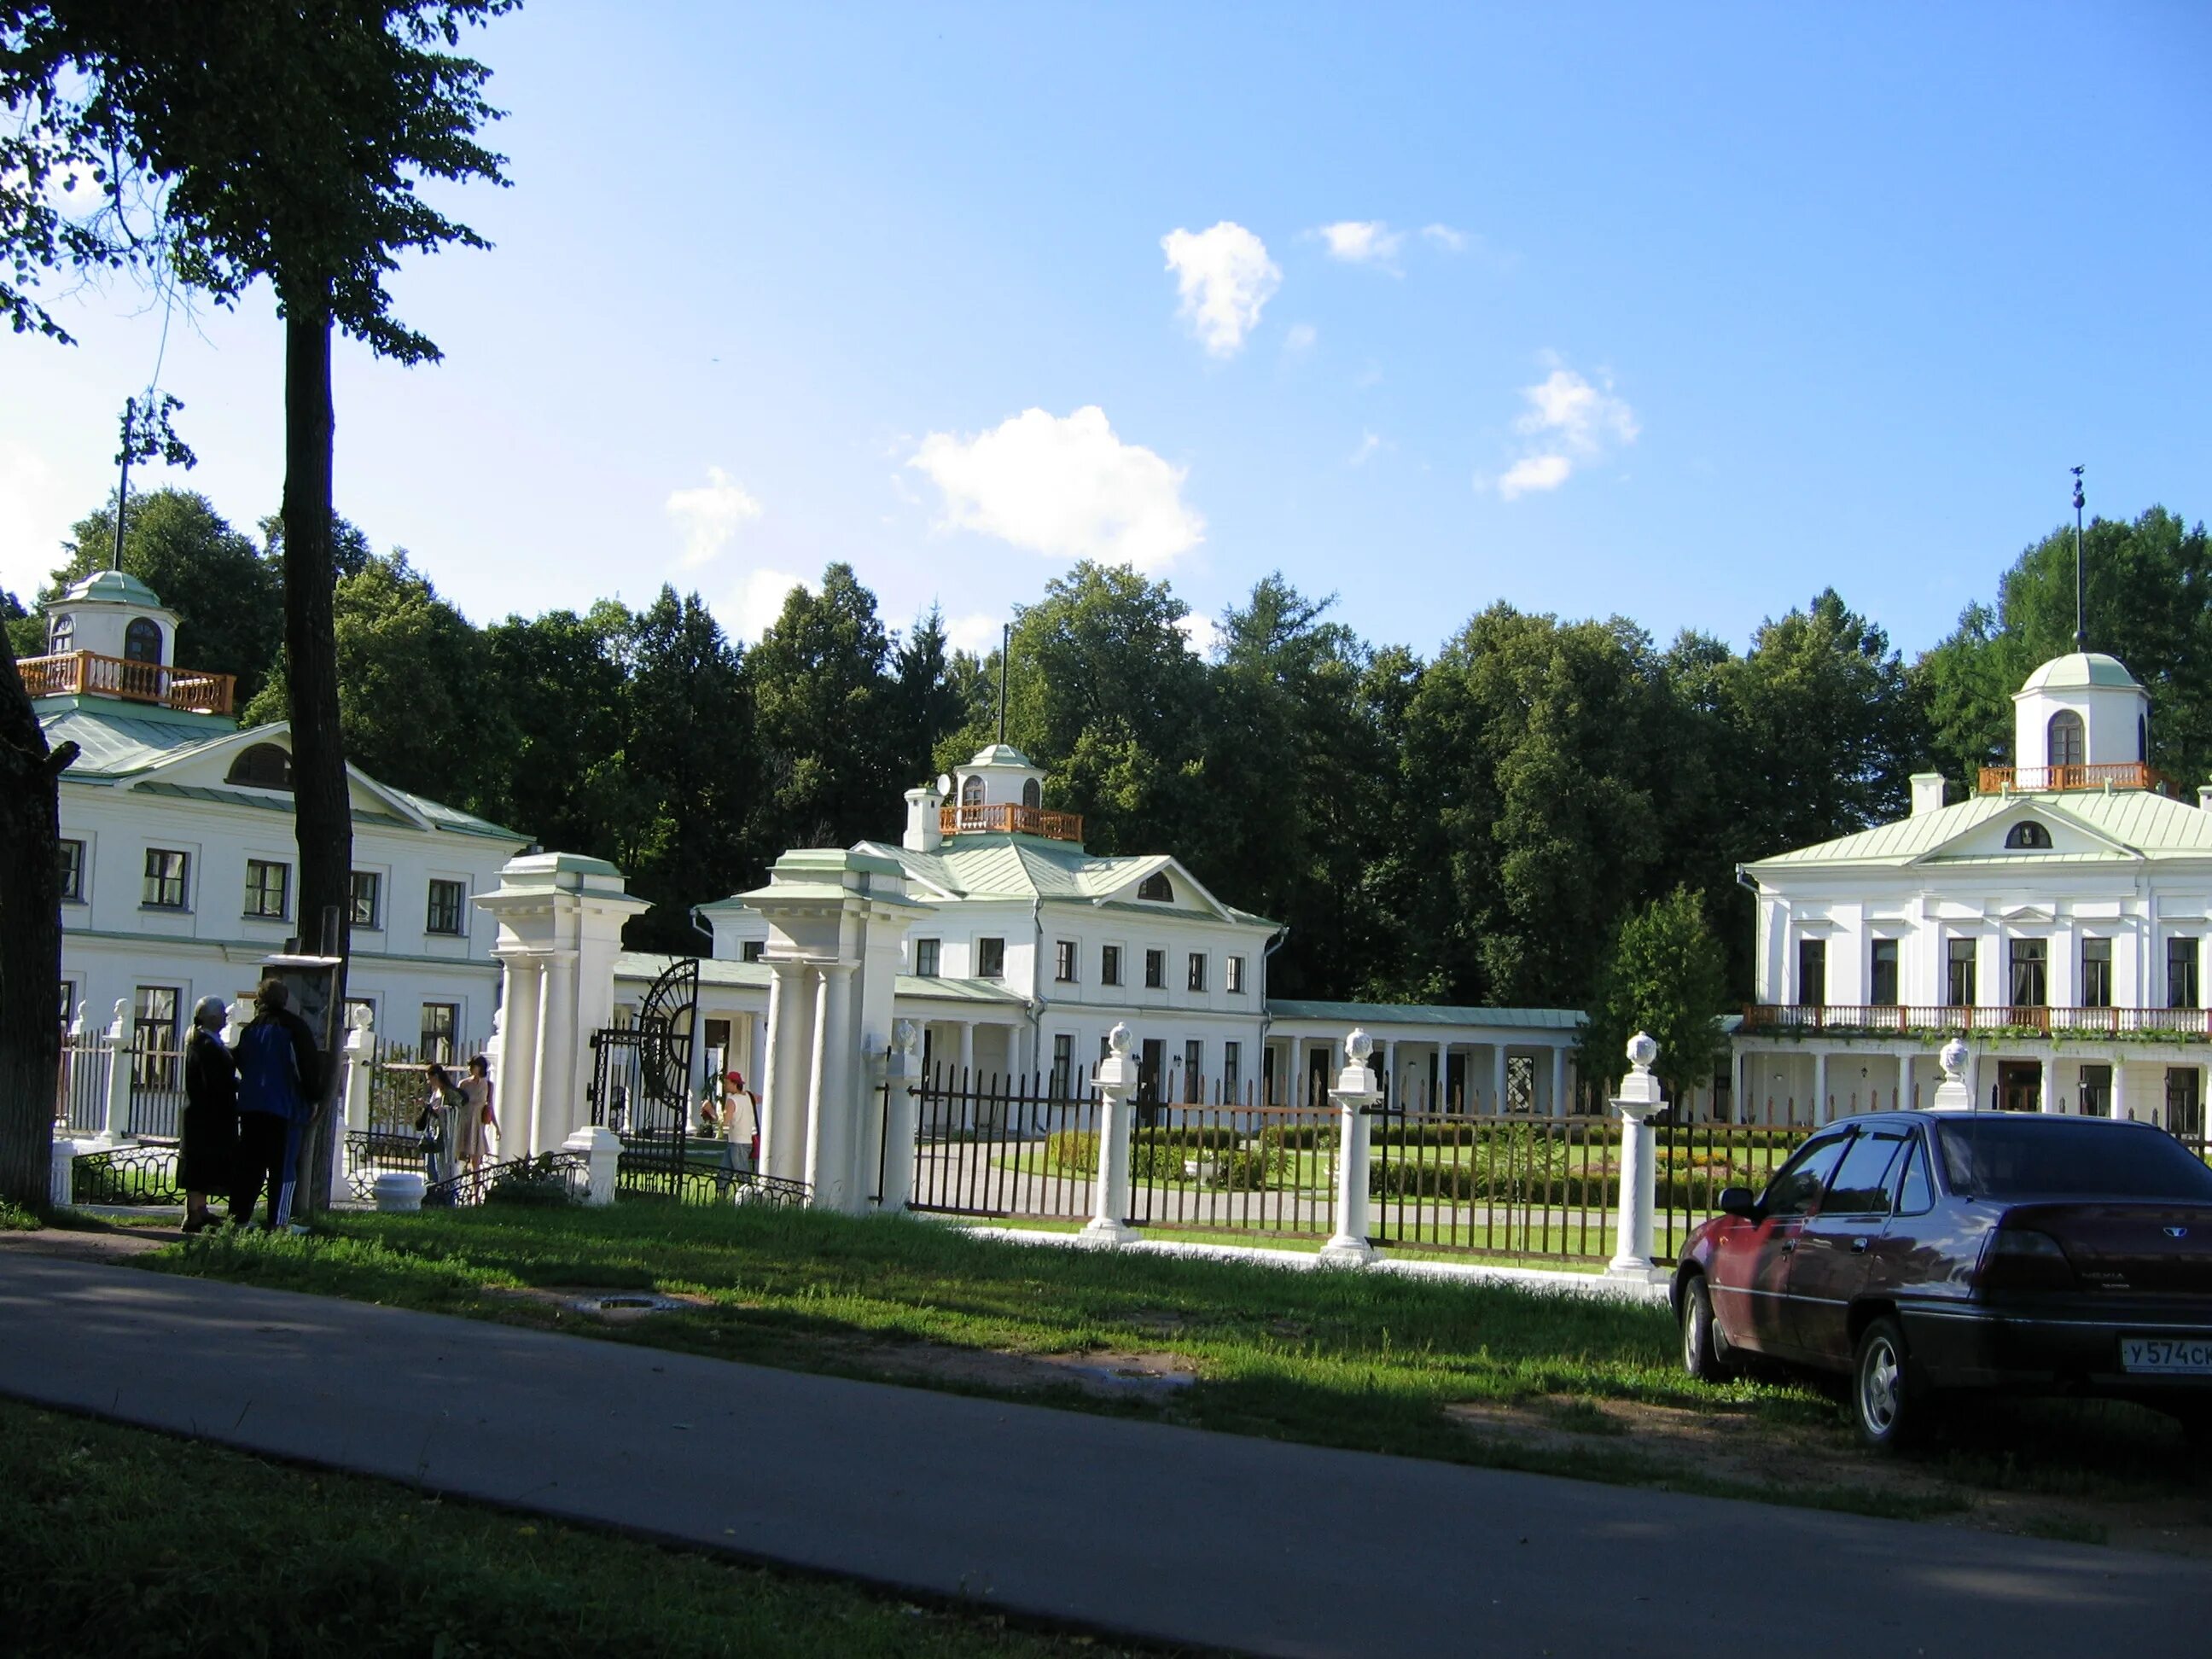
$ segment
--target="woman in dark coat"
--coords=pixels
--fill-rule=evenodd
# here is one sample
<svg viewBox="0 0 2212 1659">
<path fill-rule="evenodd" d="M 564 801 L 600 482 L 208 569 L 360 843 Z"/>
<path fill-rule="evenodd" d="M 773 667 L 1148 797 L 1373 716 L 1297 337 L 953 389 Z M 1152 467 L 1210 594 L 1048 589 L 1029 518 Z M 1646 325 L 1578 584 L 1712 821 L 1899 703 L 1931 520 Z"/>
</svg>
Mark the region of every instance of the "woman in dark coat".
<svg viewBox="0 0 2212 1659">
<path fill-rule="evenodd" d="M 196 1006 L 184 1057 L 186 1103 L 181 1112 L 178 1181 L 186 1194 L 185 1233 L 196 1233 L 220 1224 L 208 1209 L 208 1194 L 230 1192 L 238 1154 L 238 1073 L 235 1060 L 217 1035 L 227 1022 L 226 1006 L 218 996 L 205 997 Z"/>
</svg>

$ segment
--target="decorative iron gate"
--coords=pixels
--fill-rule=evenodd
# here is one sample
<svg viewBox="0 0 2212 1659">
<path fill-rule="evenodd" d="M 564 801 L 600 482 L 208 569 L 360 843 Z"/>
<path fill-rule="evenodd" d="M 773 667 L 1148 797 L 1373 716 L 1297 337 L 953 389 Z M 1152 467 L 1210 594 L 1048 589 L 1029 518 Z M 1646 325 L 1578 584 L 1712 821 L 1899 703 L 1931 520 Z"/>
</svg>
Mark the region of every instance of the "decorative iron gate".
<svg viewBox="0 0 2212 1659">
<path fill-rule="evenodd" d="M 593 1078 L 587 1097 L 592 1125 L 611 1128 L 623 1138 L 623 1170 L 624 1187 L 680 1194 L 685 1183 L 699 966 L 697 958 L 685 957 L 672 962 L 647 990 L 633 1024 L 600 1029 L 592 1034 Z"/>
</svg>

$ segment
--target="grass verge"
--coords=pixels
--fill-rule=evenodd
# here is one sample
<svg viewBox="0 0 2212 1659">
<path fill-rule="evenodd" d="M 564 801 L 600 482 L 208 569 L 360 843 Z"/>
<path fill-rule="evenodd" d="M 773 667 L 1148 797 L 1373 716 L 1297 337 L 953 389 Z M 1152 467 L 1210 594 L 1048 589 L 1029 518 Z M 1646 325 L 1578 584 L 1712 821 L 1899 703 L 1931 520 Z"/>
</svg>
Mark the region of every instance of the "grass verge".
<svg viewBox="0 0 2212 1659">
<path fill-rule="evenodd" d="M 0 1400 L 0 1625 L 11 1656 L 72 1656 L 106 1650 L 123 1638 L 137 1659 L 216 1653 L 247 1656 L 337 1652 L 360 1656 L 527 1653 L 545 1659 L 586 1656 L 998 1656 L 1004 1659 L 1061 1659 L 1117 1651 L 1089 1640 L 1017 1630 L 987 1614 L 927 1609 L 833 1581 L 758 1569 L 575 1527 L 435 1498 L 379 1480 L 302 1470 L 229 1450 Z"/>
</svg>

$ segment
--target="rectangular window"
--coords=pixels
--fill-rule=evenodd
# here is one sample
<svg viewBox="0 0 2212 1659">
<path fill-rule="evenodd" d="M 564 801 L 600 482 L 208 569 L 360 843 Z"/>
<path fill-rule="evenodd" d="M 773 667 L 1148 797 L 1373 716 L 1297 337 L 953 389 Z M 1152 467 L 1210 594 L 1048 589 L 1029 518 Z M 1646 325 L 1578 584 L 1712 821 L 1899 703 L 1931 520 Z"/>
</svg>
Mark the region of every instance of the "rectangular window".
<svg viewBox="0 0 2212 1659">
<path fill-rule="evenodd" d="M 2166 1089 L 2166 1116 L 2164 1127 L 2173 1136 L 2193 1140 L 2203 1135 L 2203 1116 L 2200 1072 L 2196 1066 L 2167 1068 Z"/>
<path fill-rule="evenodd" d="M 60 888 L 60 899 L 65 902 L 82 902 L 84 896 L 84 859 L 85 845 L 82 840 L 65 840 L 58 843 Z"/>
<path fill-rule="evenodd" d="M 914 974 L 921 977 L 935 977 L 939 975 L 941 941 L 934 938 L 916 939 L 915 943 Z"/>
<path fill-rule="evenodd" d="M 465 932 L 466 883 L 457 880 L 434 878 L 428 884 L 426 931 L 433 934 L 459 935 Z"/>
<path fill-rule="evenodd" d="M 1875 939 L 1871 945 L 1870 1000 L 1874 1006 L 1893 1006 L 1899 1002 L 1899 942 L 1894 939 Z"/>
<path fill-rule="evenodd" d="M 140 986 L 136 988 L 134 1004 L 132 1079 L 135 1086 L 143 1089 L 168 1089 L 176 1087 L 180 992 L 174 987 Z"/>
<path fill-rule="evenodd" d="M 1223 1103 L 1229 1103 L 1237 1100 L 1241 1089 L 1241 1043 L 1235 1041 L 1224 1042 L 1222 1065 Z"/>
<path fill-rule="evenodd" d="M 976 941 L 975 976 L 988 979 L 1003 979 L 1005 969 L 1005 939 L 1001 938 L 982 938 Z"/>
<path fill-rule="evenodd" d="M 1165 1062 L 1164 1039 L 1147 1037 L 1142 1039 L 1139 1056 L 1138 1098 L 1140 1103 L 1157 1103 L 1162 1100 L 1161 1087 Z"/>
<path fill-rule="evenodd" d="M 1118 987 L 1122 984 L 1121 962 L 1121 948 L 1117 945 L 1109 945 L 1102 946 L 1100 981 L 1103 986 Z"/>
<path fill-rule="evenodd" d="M 1187 988 L 1191 992 L 1203 992 L 1206 989 L 1207 958 L 1203 952 L 1191 952 L 1188 957 Z"/>
<path fill-rule="evenodd" d="M 2112 1006 L 2112 941 L 2109 939 L 2085 938 L 2081 944 L 2081 978 L 2079 1006 L 2104 1008 Z"/>
<path fill-rule="evenodd" d="M 1977 940 L 1954 938 L 1948 941 L 1946 997 L 1947 1006 L 1956 1007 L 1971 1007 L 1977 1005 L 1976 960 Z"/>
<path fill-rule="evenodd" d="M 1164 950 L 1152 949 L 1146 951 L 1145 987 L 1151 989 L 1161 989 L 1164 988 L 1164 970 L 1165 953 Z"/>
<path fill-rule="evenodd" d="M 453 1063 L 455 1058 L 459 1008 L 453 1003 L 425 1003 L 422 1005 L 421 1042 L 417 1057 L 424 1062 Z"/>
<path fill-rule="evenodd" d="M 244 914 L 250 918 L 283 920 L 289 914 L 289 865 L 278 861 L 249 859 L 246 866 Z"/>
<path fill-rule="evenodd" d="M 1073 1090 L 1073 1040 L 1071 1034 L 1056 1034 L 1053 1039 L 1050 1091 L 1054 1098 L 1064 1100 L 1071 1097 Z"/>
<path fill-rule="evenodd" d="M 1825 1006 L 1826 969 L 1826 947 L 1825 939 L 1800 939 L 1797 953 L 1797 980 L 1796 1001 L 1798 1006 L 1816 1007 Z"/>
<path fill-rule="evenodd" d="M 1193 1039 L 1186 1041 L 1183 1055 L 1183 1080 L 1182 1097 L 1185 1103 L 1200 1103 L 1205 1099 L 1204 1048 L 1202 1041 Z"/>
<path fill-rule="evenodd" d="M 149 848 L 145 854 L 143 907 L 156 908 L 183 909 L 186 906 L 190 855 L 184 852 Z"/>
<path fill-rule="evenodd" d="M 757 963 L 763 960 L 766 940 L 752 939 L 740 942 L 740 962 Z"/>
<path fill-rule="evenodd" d="M 1242 994 L 1244 991 L 1244 977 L 1245 958 L 1240 955 L 1233 955 L 1226 957 L 1224 969 L 1224 990 L 1231 994 Z"/>
<path fill-rule="evenodd" d="M 351 927 L 373 930 L 380 927 L 381 905 L 381 877 L 379 872 L 356 870 L 350 872 Z"/>
<path fill-rule="evenodd" d="M 2112 1068 L 2110 1065 L 2085 1065 L 2081 1069 L 2079 1114 L 2085 1116 L 2106 1117 L 2111 1116 L 2112 1085 Z"/>
<path fill-rule="evenodd" d="M 1075 983 L 1078 972 L 1078 945 L 1073 940 L 1059 940 L 1055 946 L 1055 981 L 1063 983 Z"/>
<path fill-rule="evenodd" d="M 2017 1008 L 2043 1007 L 2047 1004 L 2047 941 L 2039 939 L 2014 939 L 2009 944 L 2009 1006 Z"/>
<path fill-rule="evenodd" d="M 2167 939 L 2167 1005 L 2170 1008 L 2195 1009 L 2200 1006 L 2199 986 L 2199 940 L 2194 936 L 2176 936 Z"/>
</svg>

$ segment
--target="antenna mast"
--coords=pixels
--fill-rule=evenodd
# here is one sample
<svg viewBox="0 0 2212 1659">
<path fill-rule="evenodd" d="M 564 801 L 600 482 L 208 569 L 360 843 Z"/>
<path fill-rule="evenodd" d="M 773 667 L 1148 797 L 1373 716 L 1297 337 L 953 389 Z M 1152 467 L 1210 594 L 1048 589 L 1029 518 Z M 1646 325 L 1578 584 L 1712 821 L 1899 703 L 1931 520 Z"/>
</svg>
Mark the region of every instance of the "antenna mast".
<svg viewBox="0 0 2212 1659">
<path fill-rule="evenodd" d="M 1007 690 L 1008 661 L 1011 641 L 1011 623 L 1002 623 L 1002 642 L 1000 681 L 998 742 L 1003 745 L 1006 739 Z"/>
<path fill-rule="evenodd" d="M 2086 617 L 2086 586 L 2083 557 L 2082 512 L 2085 503 L 2083 489 L 2084 466 L 2075 465 L 2070 469 L 2074 478 L 2073 505 L 2076 513 L 2075 552 L 2076 624 L 2075 644 L 2077 653 L 2087 652 Z"/>
<path fill-rule="evenodd" d="M 122 425 L 122 449 L 120 458 L 120 471 L 111 566 L 112 569 L 120 572 L 124 545 L 125 509 L 127 503 L 128 480 L 135 417 L 135 398 L 127 398 Z"/>
</svg>

